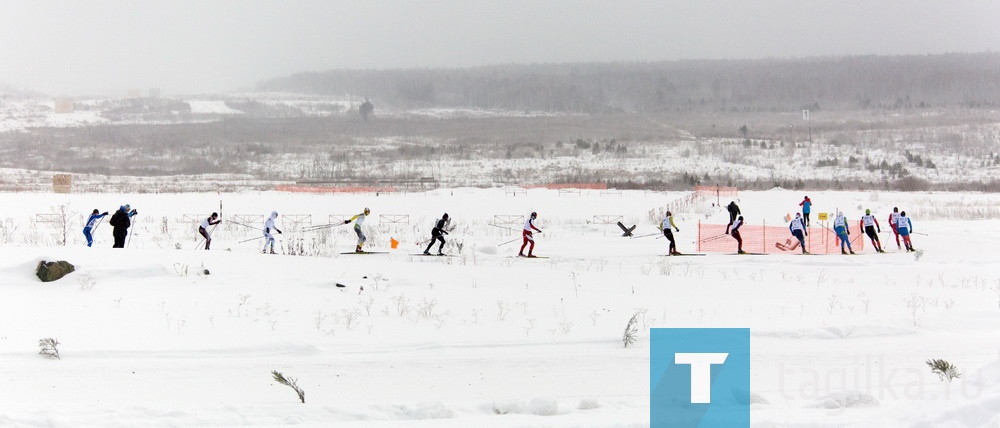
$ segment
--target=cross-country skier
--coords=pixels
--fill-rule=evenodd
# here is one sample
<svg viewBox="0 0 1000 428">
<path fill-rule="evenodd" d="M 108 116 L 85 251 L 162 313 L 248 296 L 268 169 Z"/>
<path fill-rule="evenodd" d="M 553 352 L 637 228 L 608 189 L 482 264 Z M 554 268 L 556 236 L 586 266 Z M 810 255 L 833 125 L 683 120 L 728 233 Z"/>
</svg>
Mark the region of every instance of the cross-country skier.
<svg viewBox="0 0 1000 428">
<path fill-rule="evenodd" d="M 261 253 L 268 253 L 268 247 L 270 244 L 270 254 L 276 254 L 274 249 L 275 243 L 275 239 L 271 231 L 275 231 L 279 234 L 282 234 L 282 231 L 276 227 L 275 222 L 278 216 L 278 211 L 273 211 L 269 217 L 265 220 L 263 232 L 264 234 L 264 247 Z"/>
<path fill-rule="evenodd" d="M 809 197 L 805 196 L 803 201 L 799 204 L 802 208 L 802 212 L 805 226 L 809 228 L 810 222 L 810 216 L 812 203 Z"/>
<path fill-rule="evenodd" d="M 866 209 L 865 214 L 861 219 L 859 223 L 871 241 L 877 252 L 882 253 L 886 252 L 881 247 L 880 240 L 876 232 L 880 233 L 880 226 L 875 216 L 871 215 L 871 209 Z"/>
<path fill-rule="evenodd" d="M 802 254 L 809 254 L 806 248 L 805 236 L 808 236 L 808 232 L 805 226 L 802 216 L 797 212 L 796 215 L 789 224 L 789 229 L 792 234 L 798 241 L 798 245 L 801 245 L 802 250 Z M 794 250 L 794 246 L 790 248 Z"/>
<path fill-rule="evenodd" d="M 129 204 L 125 204 L 119 208 L 119 209 L 111 218 L 109 222 L 113 227 L 113 233 L 114 241 L 113 248 L 124 248 L 125 244 L 125 240 L 128 234 L 128 229 L 131 225 L 130 217 L 137 215 L 137 210 L 131 208 Z"/>
<path fill-rule="evenodd" d="M 732 225 L 732 229 L 727 232 L 738 241 L 738 254 L 748 254 L 742 250 L 742 240 L 740 234 L 738 230 L 744 223 L 744 217 L 740 215 Z"/>
<path fill-rule="evenodd" d="M 730 234 L 730 230 L 737 218 L 741 213 L 740 209 L 735 201 L 731 201 L 727 208 L 730 216 L 730 220 L 727 226 L 725 234 Z"/>
<path fill-rule="evenodd" d="M 353 221 L 355 221 L 354 229 L 358 237 L 355 253 L 363 253 L 362 247 L 366 241 L 367 238 L 363 232 L 361 227 L 370 211 L 366 206 L 363 211 L 363 212 L 353 216 L 350 220 L 345 220 L 344 224 L 347 224 Z"/>
<path fill-rule="evenodd" d="M 222 221 L 218 217 L 218 213 L 214 212 L 200 223 L 198 231 L 200 235 L 204 237 L 205 241 L 205 250 L 210 250 L 211 238 L 210 234 L 208 231 L 209 226 L 216 225 Z"/>
<path fill-rule="evenodd" d="M 445 244 L 444 234 L 448 234 L 446 227 L 450 220 L 449 215 L 446 213 L 437 221 L 435 226 L 432 230 L 432 236 L 431 240 L 423 254 L 430 255 L 430 248 L 439 240 L 440 244 L 437 255 L 443 255 L 443 247 Z"/>
<path fill-rule="evenodd" d="M 842 254 L 847 255 L 848 253 L 844 248 L 845 244 L 850 254 L 855 254 L 853 251 L 850 240 L 849 235 L 850 234 L 846 218 L 842 212 L 838 212 L 833 222 L 834 230 L 841 242 L 841 246 Z"/>
<path fill-rule="evenodd" d="M 900 216 L 898 207 L 894 207 L 893 210 L 888 219 L 890 226 L 893 231 L 897 245 L 898 250 L 902 248 L 900 244 L 900 235 L 898 231 L 898 220 Z"/>
<path fill-rule="evenodd" d="M 537 217 L 537 212 L 532 212 L 524 224 L 522 233 L 523 239 L 523 243 L 518 256 L 525 257 L 535 257 L 532 253 L 535 245 L 533 237 L 533 230 L 542 233 L 542 231 L 532 224 Z M 530 245 L 527 256 L 523 253 L 525 246 Z"/>
<path fill-rule="evenodd" d="M 93 243 L 93 239 L 92 232 L 98 221 L 109 214 L 108 212 L 100 213 L 98 209 L 94 209 L 92 213 L 88 219 L 84 228 L 83 229 L 83 233 L 87 241 L 87 246 L 91 247 Z"/>
<path fill-rule="evenodd" d="M 671 212 L 667 211 L 661 223 L 658 228 L 662 231 L 663 235 L 669 240 L 669 255 L 676 255 L 681 254 L 676 249 L 675 240 L 671 228 L 679 232 L 679 230 L 674 223 Z"/>
<path fill-rule="evenodd" d="M 915 251 L 912 245 L 911 241 L 910 236 L 912 232 L 912 223 L 910 218 L 906 216 L 906 212 L 904 211 L 900 213 L 898 220 L 897 229 L 899 234 L 903 239 L 903 243 L 907 251 Z"/>
</svg>

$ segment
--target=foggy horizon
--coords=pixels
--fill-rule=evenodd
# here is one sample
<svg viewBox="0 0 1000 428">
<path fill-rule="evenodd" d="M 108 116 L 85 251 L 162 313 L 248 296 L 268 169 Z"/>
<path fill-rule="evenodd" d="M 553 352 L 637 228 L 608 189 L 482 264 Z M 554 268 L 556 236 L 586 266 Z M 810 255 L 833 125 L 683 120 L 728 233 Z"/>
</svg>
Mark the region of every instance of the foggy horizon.
<svg viewBox="0 0 1000 428">
<path fill-rule="evenodd" d="M 216 93 L 251 88 L 257 82 L 298 73 L 343 69 L 463 68 L 509 64 L 546 64 L 592 62 L 657 62 L 661 61 L 833 57 L 867 55 L 917 55 L 1000 51 L 1000 33 L 992 28 L 1000 15 L 1000 3 L 913 1 L 806 3 L 786 0 L 751 3 L 731 0 L 692 3 L 627 1 L 614 4 L 592 1 L 555 0 L 539 4 L 523 1 L 495 3 L 445 0 L 415 4 L 380 2 L 353 3 L 345 1 L 255 2 L 224 2 L 158 1 L 132 3 L 101 1 L 84 3 L 55 1 L 8 3 L 0 7 L 0 84 L 57 95 L 86 93 L 120 95 L 131 89 L 161 88 L 163 95 L 186 93 Z"/>
</svg>

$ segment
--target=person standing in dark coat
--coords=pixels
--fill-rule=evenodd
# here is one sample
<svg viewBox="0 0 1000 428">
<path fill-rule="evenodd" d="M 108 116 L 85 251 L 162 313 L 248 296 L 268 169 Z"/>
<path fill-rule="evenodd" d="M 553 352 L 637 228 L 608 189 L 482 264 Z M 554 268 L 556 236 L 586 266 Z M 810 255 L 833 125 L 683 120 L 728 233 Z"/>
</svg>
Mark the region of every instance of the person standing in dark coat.
<svg viewBox="0 0 1000 428">
<path fill-rule="evenodd" d="M 113 248 L 124 248 L 126 238 L 128 233 L 128 229 L 131 225 L 130 218 L 138 213 L 136 210 L 131 208 L 129 204 L 124 204 L 111 218 L 110 223 L 113 227 L 113 231 L 114 243 Z"/>
</svg>

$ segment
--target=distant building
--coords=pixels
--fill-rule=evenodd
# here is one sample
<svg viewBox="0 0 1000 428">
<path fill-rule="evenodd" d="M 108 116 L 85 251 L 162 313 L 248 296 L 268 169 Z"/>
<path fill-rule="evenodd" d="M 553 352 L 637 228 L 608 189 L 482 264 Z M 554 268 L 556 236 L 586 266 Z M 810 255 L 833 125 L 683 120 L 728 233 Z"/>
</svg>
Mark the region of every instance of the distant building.
<svg viewBox="0 0 1000 428">
<path fill-rule="evenodd" d="M 57 98 L 54 102 L 54 112 L 58 114 L 66 114 L 75 112 L 75 107 L 74 103 L 71 99 L 63 98 Z"/>
</svg>

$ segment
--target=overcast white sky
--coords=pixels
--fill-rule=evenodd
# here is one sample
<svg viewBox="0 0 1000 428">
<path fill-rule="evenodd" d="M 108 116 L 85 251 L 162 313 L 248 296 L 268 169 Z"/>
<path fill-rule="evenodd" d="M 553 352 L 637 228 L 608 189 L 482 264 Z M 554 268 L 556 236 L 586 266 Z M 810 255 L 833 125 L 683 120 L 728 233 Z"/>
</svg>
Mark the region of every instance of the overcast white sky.
<svg viewBox="0 0 1000 428">
<path fill-rule="evenodd" d="M 30 1 L 2 0 L 0 4 L 0 83 L 58 94 L 92 92 L 123 94 L 130 88 L 160 87 L 165 94 L 228 91 L 252 86 L 254 82 L 297 72 L 349 68 L 459 67 L 505 63 L 543 63 L 593 61 L 651 61 L 700 58 L 744 58 L 1000 51 L 1000 0 L 647 0 L 511 0 L 319 0 L 231 1 L 209 0 Z"/>
</svg>

